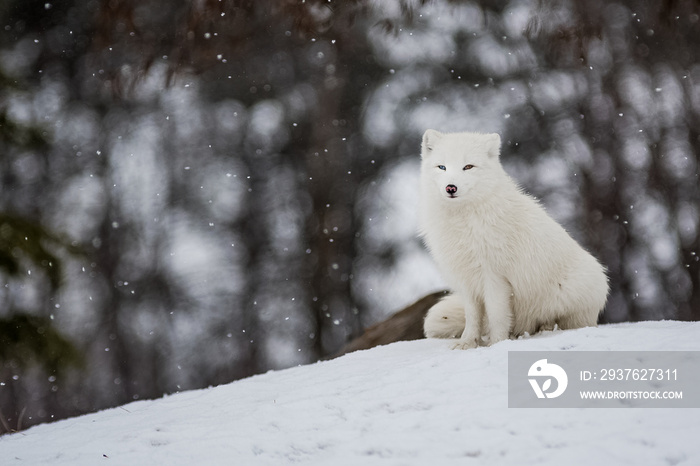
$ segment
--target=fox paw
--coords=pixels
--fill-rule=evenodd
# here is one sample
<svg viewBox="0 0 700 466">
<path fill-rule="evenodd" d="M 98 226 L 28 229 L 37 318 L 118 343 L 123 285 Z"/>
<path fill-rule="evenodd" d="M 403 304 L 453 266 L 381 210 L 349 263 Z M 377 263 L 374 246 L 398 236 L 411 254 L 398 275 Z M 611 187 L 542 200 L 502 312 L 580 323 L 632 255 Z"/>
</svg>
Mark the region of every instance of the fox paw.
<svg viewBox="0 0 700 466">
<path fill-rule="evenodd" d="M 461 339 L 451 346 L 451 349 L 458 350 L 463 350 L 475 348 L 478 346 L 476 339 L 465 340 Z"/>
<path fill-rule="evenodd" d="M 553 331 L 557 328 L 557 324 L 552 322 L 552 323 L 543 324 L 538 327 L 537 333 L 549 331 Z"/>
</svg>

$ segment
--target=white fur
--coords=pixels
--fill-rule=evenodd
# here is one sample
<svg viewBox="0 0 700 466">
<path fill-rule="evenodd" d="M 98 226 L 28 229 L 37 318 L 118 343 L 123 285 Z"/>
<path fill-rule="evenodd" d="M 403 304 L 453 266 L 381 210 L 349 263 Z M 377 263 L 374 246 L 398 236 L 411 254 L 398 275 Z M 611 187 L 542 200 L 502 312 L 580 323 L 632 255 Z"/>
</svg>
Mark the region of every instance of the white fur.
<svg viewBox="0 0 700 466">
<path fill-rule="evenodd" d="M 554 328 L 555 323 L 564 330 L 594 325 L 607 300 L 608 282 L 603 268 L 596 259 L 577 244 L 560 225 L 550 218 L 536 200 L 525 194 L 505 172 L 500 163 L 500 137 L 496 134 L 457 133 L 445 134 L 429 129 L 423 136 L 421 177 L 420 214 L 421 232 L 429 249 L 453 292 L 429 310 L 424 325 L 425 336 L 437 338 L 460 337 L 454 348 L 472 348 L 478 345 L 482 336 L 487 336 L 489 345 L 513 336 Z M 458 189 L 451 198 L 446 190 L 449 184 Z"/>
</svg>

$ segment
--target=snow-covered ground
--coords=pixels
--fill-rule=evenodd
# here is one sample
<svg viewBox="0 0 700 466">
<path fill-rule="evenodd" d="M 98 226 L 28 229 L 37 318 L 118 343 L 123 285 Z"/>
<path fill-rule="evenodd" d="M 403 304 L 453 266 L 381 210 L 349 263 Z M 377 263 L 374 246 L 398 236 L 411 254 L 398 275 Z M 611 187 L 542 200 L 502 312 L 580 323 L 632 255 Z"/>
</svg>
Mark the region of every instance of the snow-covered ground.
<svg viewBox="0 0 700 466">
<path fill-rule="evenodd" d="M 516 465 L 542 464 L 563 465 L 700 465 L 700 409 L 515 409 L 507 407 L 507 351 L 562 350 L 700 350 L 700 323 L 662 321 L 608 325 L 571 331 L 546 332 L 528 339 L 501 342 L 492 347 L 461 351 L 449 350 L 449 342 L 434 340 L 403 342 L 347 355 L 335 360 L 264 374 L 215 388 L 182 393 L 151 401 L 141 401 L 106 411 L 36 427 L 0 438 L 0 465 L 86 465 L 109 464 L 138 465 L 209 465 L 308 464 L 331 465 L 454 465 L 477 464 Z"/>
</svg>

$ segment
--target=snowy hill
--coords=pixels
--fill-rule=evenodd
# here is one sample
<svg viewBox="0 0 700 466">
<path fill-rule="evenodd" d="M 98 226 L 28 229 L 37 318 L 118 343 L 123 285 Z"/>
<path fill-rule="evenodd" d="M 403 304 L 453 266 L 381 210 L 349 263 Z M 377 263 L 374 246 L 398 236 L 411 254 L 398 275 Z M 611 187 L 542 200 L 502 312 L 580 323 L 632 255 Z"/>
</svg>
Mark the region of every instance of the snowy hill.
<svg viewBox="0 0 700 466">
<path fill-rule="evenodd" d="M 502 342 L 492 347 L 463 351 L 450 351 L 448 342 L 433 340 L 403 342 L 354 353 L 331 361 L 269 373 L 214 388 L 183 393 L 151 401 L 141 401 L 107 411 L 34 427 L 21 433 L 0 437 L 0 465 L 91 465 L 102 464 L 147 465 L 155 464 L 250 465 L 264 464 L 403 465 L 497 464 L 501 465 L 564 464 L 700 465 L 700 411 L 695 409 L 515 409 L 507 407 L 507 351 L 562 350 L 700 350 L 700 323 L 666 321 L 611 325 L 563 332 L 548 332 L 523 340 Z"/>
</svg>

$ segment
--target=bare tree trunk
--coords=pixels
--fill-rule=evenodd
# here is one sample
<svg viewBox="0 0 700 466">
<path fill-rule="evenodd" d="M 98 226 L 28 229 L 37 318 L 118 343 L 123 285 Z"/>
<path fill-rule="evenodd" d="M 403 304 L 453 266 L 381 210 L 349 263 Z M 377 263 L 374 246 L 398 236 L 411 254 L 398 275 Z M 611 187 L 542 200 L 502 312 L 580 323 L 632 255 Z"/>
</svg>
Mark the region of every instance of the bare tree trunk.
<svg viewBox="0 0 700 466">
<path fill-rule="evenodd" d="M 306 231 L 309 251 L 307 265 L 310 289 L 310 307 L 315 321 L 314 350 L 318 358 L 333 352 L 350 336 L 360 331 L 359 313 L 355 307 L 351 284 L 355 246 L 355 201 L 358 185 L 354 156 L 349 148 L 347 140 L 355 129 L 345 124 L 356 119 L 354 115 L 345 115 L 342 110 L 356 111 L 356 107 L 347 103 L 361 96 L 353 94 L 350 59 L 343 60 L 333 58 L 314 78 L 319 103 L 317 112 L 310 120 L 310 138 L 304 161 L 309 184 L 309 193 L 312 200 L 313 212 L 307 220 Z M 335 57 L 348 56 L 340 50 L 353 39 L 348 31 L 339 31 L 340 38 L 334 46 L 337 50 Z"/>
</svg>

